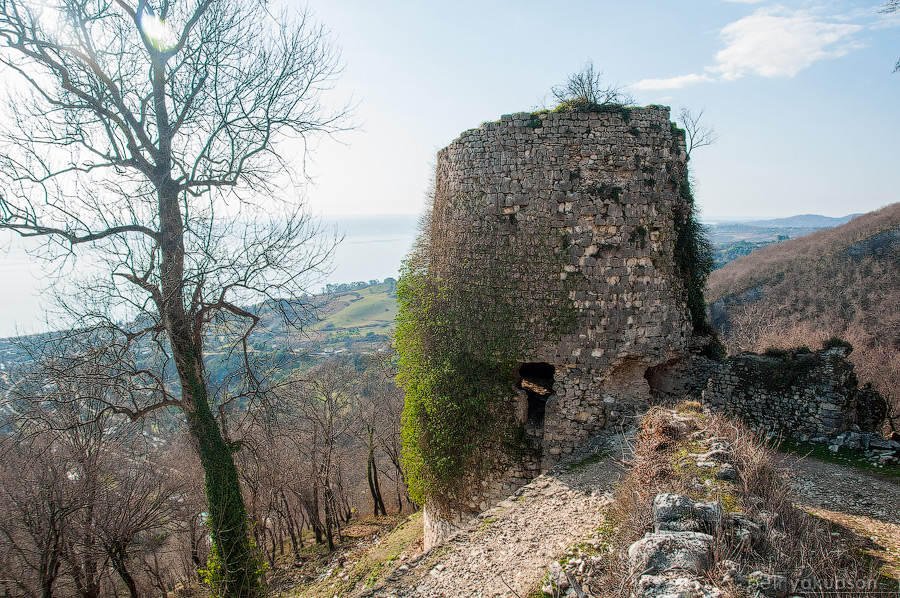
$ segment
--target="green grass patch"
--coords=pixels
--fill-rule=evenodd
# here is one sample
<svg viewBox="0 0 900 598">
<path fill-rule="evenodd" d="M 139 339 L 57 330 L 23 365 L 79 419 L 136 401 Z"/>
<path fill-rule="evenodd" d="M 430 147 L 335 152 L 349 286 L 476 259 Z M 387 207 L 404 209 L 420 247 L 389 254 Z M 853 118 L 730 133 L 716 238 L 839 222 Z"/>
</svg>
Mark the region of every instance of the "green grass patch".
<svg viewBox="0 0 900 598">
<path fill-rule="evenodd" d="M 338 295 L 332 301 L 331 306 L 334 310 L 314 327 L 318 330 L 334 328 L 340 330 L 355 328 L 392 327 L 397 314 L 398 306 L 396 298 L 388 292 L 388 285 L 381 284 Z"/>
<path fill-rule="evenodd" d="M 794 454 L 844 466 L 848 466 L 877 476 L 896 480 L 900 480 L 900 465 L 892 464 L 879 466 L 868 461 L 861 452 L 841 447 L 836 453 L 829 450 L 827 445 L 784 439 L 769 443 L 771 447 L 783 453 Z"/>
<path fill-rule="evenodd" d="M 365 586 L 370 587 L 379 581 L 390 571 L 398 560 L 399 555 L 421 536 L 423 529 L 422 512 L 420 511 L 409 517 L 407 521 L 398 526 L 382 541 L 368 552 L 355 564 L 351 579 L 366 579 Z"/>
<path fill-rule="evenodd" d="M 595 549 L 598 554 L 607 554 L 611 552 L 615 545 L 615 539 L 618 533 L 616 524 L 608 513 L 603 519 L 602 524 L 596 529 L 596 534 L 599 539 L 599 549 Z"/>
<path fill-rule="evenodd" d="M 498 521 L 498 517 L 487 517 L 478 525 L 478 531 L 483 531 L 487 529 L 497 521 Z"/>
<path fill-rule="evenodd" d="M 713 468 L 698 466 L 696 458 L 690 455 L 704 453 L 706 448 L 698 441 L 692 441 L 687 444 L 683 444 L 677 449 L 673 465 L 673 470 L 678 478 L 684 482 L 688 489 L 683 493 L 693 500 L 707 502 L 719 502 L 726 513 L 735 512 L 742 512 L 739 498 L 735 493 L 734 483 L 716 479 L 715 474 L 721 466 L 720 464 Z M 704 484 L 701 488 L 689 483 L 694 477 Z"/>
<path fill-rule="evenodd" d="M 339 578 L 344 576 L 345 570 L 338 571 L 322 581 L 300 588 L 292 595 L 310 598 L 330 598 L 336 596 L 351 596 L 362 588 L 369 588 L 381 581 L 390 573 L 399 562 L 400 555 L 422 536 L 423 530 L 422 512 L 418 511 L 407 518 L 354 562 L 348 565 L 349 573 L 346 580 Z"/>
<path fill-rule="evenodd" d="M 588 456 L 577 462 L 570 464 L 566 467 L 566 471 L 576 471 L 600 462 L 606 459 L 612 455 L 611 451 L 604 449 Z"/>
</svg>

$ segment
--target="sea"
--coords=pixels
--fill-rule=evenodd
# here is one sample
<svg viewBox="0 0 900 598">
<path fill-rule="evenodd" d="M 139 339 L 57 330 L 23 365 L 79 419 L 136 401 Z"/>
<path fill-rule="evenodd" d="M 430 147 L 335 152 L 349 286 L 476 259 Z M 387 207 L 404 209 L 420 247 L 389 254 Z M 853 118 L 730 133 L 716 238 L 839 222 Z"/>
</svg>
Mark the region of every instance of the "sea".
<svg viewBox="0 0 900 598">
<path fill-rule="evenodd" d="M 322 216 L 322 228 L 329 236 L 336 236 L 340 241 L 335 249 L 329 272 L 311 285 L 310 293 L 322 292 L 326 284 L 335 284 L 397 278 L 402 260 L 409 253 L 416 235 L 419 217 L 415 215 L 394 215 L 390 216 Z M 47 331 L 59 327 L 48 321 L 48 314 L 52 309 L 46 291 L 48 281 L 52 280 L 52 272 L 27 252 L 28 242 L 0 230 L 0 338 Z"/>
<path fill-rule="evenodd" d="M 416 236 L 419 217 L 414 215 L 404 216 L 360 216 L 323 219 L 323 225 L 331 230 L 336 230 L 343 238 L 336 248 L 332 266 L 333 270 L 323 282 L 335 284 L 397 277 L 402 260 L 409 253 Z"/>
</svg>

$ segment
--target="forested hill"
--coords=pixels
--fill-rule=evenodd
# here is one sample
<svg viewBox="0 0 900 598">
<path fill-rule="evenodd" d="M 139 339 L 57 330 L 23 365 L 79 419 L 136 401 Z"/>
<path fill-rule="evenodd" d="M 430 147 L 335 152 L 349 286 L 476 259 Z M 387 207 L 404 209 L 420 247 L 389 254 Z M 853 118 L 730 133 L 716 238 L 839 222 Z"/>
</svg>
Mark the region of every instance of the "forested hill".
<svg viewBox="0 0 900 598">
<path fill-rule="evenodd" d="M 730 351 L 763 350 L 768 347 L 813 346 L 832 335 L 841 336 L 857 347 L 852 357 L 860 369 L 864 381 L 871 381 L 887 395 L 896 395 L 900 385 L 900 235 L 900 202 L 857 217 L 846 224 L 766 247 L 738 259 L 713 272 L 709 278 L 707 294 L 713 324 L 719 329 Z"/>
<path fill-rule="evenodd" d="M 857 217 L 842 225 L 817 231 L 808 235 L 763 248 L 747 256 L 742 257 L 713 272 L 708 282 L 707 301 L 714 302 L 762 284 L 773 284 L 779 281 L 790 286 L 791 280 L 783 280 L 807 272 L 811 275 L 824 269 L 843 268 L 858 269 L 860 260 L 866 257 L 883 260 L 894 252 L 900 229 L 900 202 Z"/>
</svg>

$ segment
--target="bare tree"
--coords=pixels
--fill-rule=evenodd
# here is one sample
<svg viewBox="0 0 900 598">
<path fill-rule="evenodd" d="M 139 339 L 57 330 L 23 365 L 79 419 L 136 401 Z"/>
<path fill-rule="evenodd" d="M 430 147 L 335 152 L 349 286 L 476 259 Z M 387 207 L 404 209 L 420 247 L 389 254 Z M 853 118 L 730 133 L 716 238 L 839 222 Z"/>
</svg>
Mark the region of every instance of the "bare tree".
<svg viewBox="0 0 900 598">
<path fill-rule="evenodd" d="M 551 93 L 558 104 L 570 106 L 577 109 L 587 109 L 594 107 L 613 105 L 627 105 L 633 103 L 633 98 L 619 86 L 604 84 L 602 71 L 596 70 L 592 61 L 588 61 L 580 71 L 569 75 L 565 83 L 552 88 Z"/>
<path fill-rule="evenodd" d="M 110 400 L 95 400 L 108 391 L 87 377 L 72 379 L 49 377 L 40 368 L 30 377 L 20 380 L 7 407 L 4 424 L 10 434 L 0 446 L 3 465 L 0 469 L 0 551 L 9 555 L 6 568 L 15 570 L 12 578 L 20 580 L 17 595 L 37 595 L 30 587 L 40 587 L 40 596 L 65 595 L 98 598 L 115 594 L 116 576 L 133 598 L 146 594 L 147 578 L 141 565 L 145 557 L 157 554 L 167 543 L 177 499 L 184 496 L 183 488 L 156 464 L 156 452 L 145 443 L 140 424 L 105 409 Z"/>
<path fill-rule="evenodd" d="M 379 469 L 377 457 L 379 453 L 387 457 L 392 467 L 384 475 L 393 482 L 396 491 L 398 512 L 402 511 L 404 497 L 408 500 L 401 462 L 401 450 L 400 429 L 403 405 L 403 393 L 396 383 L 395 374 L 391 363 L 392 353 L 374 355 L 367 358 L 356 410 L 360 427 L 359 436 L 367 451 L 367 481 L 373 504 L 373 511 L 376 516 L 380 512 L 386 515 L 386 508 L 379 481 Z"/>
<path fill-rule="evenodd" d="M 62 576 L 64 541 L 68 518 L 77 507 L 65 483 L 66 469 L 64 460 L 50 458 L 44 438 L 38 441 L 15 443 L 4 447 L 3 457 L 0 461 L 0 581 L 4 596 L 20 596 L 50 598 L 58 588 Z"/>
<path fill-rule="evenodd" d="M 253 373 L 257 363 L 248 347 L 260 316 L 247 306 L 264 304 L 291 325 L 301 325 L 307 315 L 295 299 L 304 295 L 309 277 L 325 263 L 331 250 L 317 241 L 319 232 L 291 198 L 278 200 L 277 180 L 299 171 L 279 151 L 288 140 L 305 150 L 308 136 L 337 129 L 346 109 L 325 110 L 321 97 L 338 71 L 338 56 L 325 31 L 305 18 L 271 13 L 269 3 L 237 0 L 0 0 L 0 62 L 19 78 L 10 91 L 0 168 L 0 228 L 45 240 L 46 255 L 97 274 L 90 282 L 66 287 L 62 301 L 76 331 L 85 331 L 80 362 L 98 359 L 110 365 L 105 382 L 126 389 L 108 409 L 136 419 L 163 408 L 181 409 L 204 468 L 213 544 L 212 577 L 217 579 L 216 592 L 226 596 L 257 596 L 261 588 L 232 450 L 213 410 L 261 391 L 263 381 Z M 242 385 L 228 395 L 211 393 L 205 371 L 207 334 L 229 338 L 227 349 L 241 356 Z M 154 346 L 161 358 L 155 362 L 137 362 L 134 351 Z"/>
<path fill-rule="evenodd" d="M 692 151 L 697 148 L 712 145 L 718 141 L 718 135 L 715 130 L 714 126 L 701 123 L 704 111 L 702 108 L 696 115 L 686 107 L 682 107 L 679 112 L 679 118 L 686 133 L 687 149 L 688 158 Z"/>
<path fill-rule="evenodd" d="M 357 374 L 347 359 L 334 358 L 316 367 L 307 377 L 290 388 L 285 397 L 294 403 L 298 414 L 302 414 L 304 429 L 302 445 L 298 443 L 303 458 L 312 469 L 310 478 L 316 511 L 320 503 L 324 514 L 324 534 L 329 550 L 334 550 L 336 541 L 341 542 L 341 521 L 344 502 L 342 479 L 343 457 L 341 447 L 346 446 L 352 435 L 353 418 L 349 412 L 352 407 L 357 390 L 355 379 Z"/>
</svg>

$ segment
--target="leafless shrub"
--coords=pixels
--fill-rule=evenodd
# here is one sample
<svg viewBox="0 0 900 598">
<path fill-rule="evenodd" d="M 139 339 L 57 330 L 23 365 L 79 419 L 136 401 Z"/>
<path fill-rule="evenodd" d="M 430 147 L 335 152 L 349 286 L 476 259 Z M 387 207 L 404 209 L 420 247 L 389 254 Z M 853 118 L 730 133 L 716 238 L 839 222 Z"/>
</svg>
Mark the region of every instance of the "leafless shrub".
<svg viewBox="0 0 900 598">
<path fill-rule="evenodd" d="M 613 85 L 606 85 L 603 81 L 603 72 L 594 68 L 593 61 L 588 61 L 579 72 L 570 74 L 564 84 L 552 87 L 551 92 L 558 105 L 586 109 L 614 105 L 628 105 L 634 102 L 633 98 L 619 86 Z"/>
</svg>

